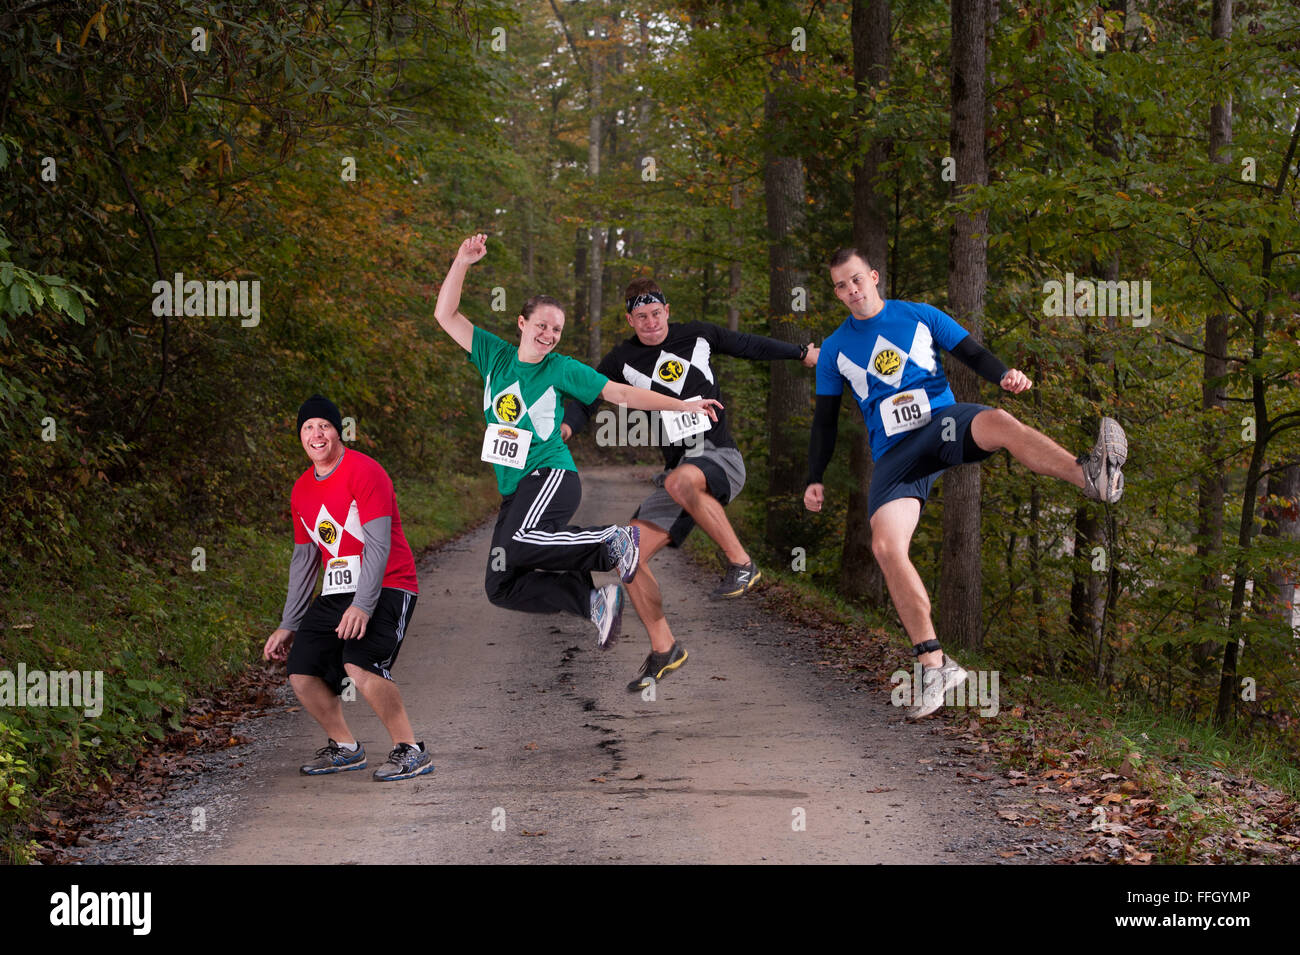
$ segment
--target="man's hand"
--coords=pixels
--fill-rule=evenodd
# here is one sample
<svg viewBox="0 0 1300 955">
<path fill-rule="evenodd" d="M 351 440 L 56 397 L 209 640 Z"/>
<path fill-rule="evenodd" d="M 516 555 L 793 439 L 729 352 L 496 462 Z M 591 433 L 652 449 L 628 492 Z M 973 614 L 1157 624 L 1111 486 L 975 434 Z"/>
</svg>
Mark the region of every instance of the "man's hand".
<svg viewBox="0 0 1300 955">
<path fill-rule="evenodd" d="M 457 253 L 456 261 L 467 266 L 476 263 L 486 255 L 487 234 L 476 234 L 463 241 Z"/>
<path fill-rule="evenodd" d="M 692 401 L 686 401 L 682 403 L 684 412 L 699 413 L 706 414 L 712 421 L 717 422 L 717 410 L 722 410 L 724 406 L 717 399 L 700 399 Z"/>
<path fill-rule="evenodd" d="M 346 640 L 351 639 L 359 639 L 365 631 L 370 615 L 355 606 L 350 606 L 344 613 L 336 630 L 340 639 Z"/>
<path fill-rule="evenodd" d="M 807 510 L 814 512 L 820 512 L 824 502 L 824 485 L 821 483 L 815 483 L 807 486 L 804 496 L 804 505 Z"/>
<path fill-rule="evenodd" d="M 268 638 L 263 648 L 263 659 L 270 660 L 283 661 L 287 660 L 294 637 L 294 631 L 278 627 Z"/>
<path fill-rule="evenodd" d="M 1032 381 L 1023 373 L 1017 369 L 1010 369 L 1002 378 L 999 384 L 1001 388 L 1013 394 L 1017 394 L 1032 388 Z"/>
<path fill-rule="evenodd" d="M 567 442 L 572 435 L 572 429 L 566 424 L 562 423 L 560 429 L 560 434 L 563 441 Z"/>
<path fill-rule="evenodd" d="M 820 350 L 819 347 L 809 342 L 808 351 L 801 363 L 805 366 L 812 368 L 816 366 Z"/>
</svg>

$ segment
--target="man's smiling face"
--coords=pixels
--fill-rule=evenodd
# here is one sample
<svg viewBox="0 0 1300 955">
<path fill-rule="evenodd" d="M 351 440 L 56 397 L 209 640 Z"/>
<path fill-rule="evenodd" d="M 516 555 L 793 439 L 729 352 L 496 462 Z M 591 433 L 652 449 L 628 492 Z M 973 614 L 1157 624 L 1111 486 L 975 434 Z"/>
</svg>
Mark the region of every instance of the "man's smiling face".
<svg viewBox="0 0 1300 955">
<path fill-rule="evenodd" d="M 341 454 L 342 448 L 341 436 L 332 423 L 322 418 L 312 418 L 304 422 L 300 432 L 300 438 L 307 455 L 318 468 L 333 461 Z"/>
</svg>

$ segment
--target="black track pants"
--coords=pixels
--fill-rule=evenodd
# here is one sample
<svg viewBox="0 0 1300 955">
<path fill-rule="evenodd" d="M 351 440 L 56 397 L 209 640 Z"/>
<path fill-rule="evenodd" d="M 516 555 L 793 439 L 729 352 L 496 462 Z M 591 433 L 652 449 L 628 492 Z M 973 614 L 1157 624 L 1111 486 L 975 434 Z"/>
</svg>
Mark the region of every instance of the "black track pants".
<svg viewBox="0 0 1300 955">
<path fill-rule="evenodd" d="M 606 545 L 614 527 L 583 528 L 567 525 L 581 500 L 581 483 L 576 471 L 542 468 L 525 476 L 514 493 L 503 499 L 493 536 L 485 582 L 486 595 L 494 605 L 530 613 L 569 612 L 586 618 L 590 616 L 591 570 L 606 571 L 614 566 Z"/>
</svg>

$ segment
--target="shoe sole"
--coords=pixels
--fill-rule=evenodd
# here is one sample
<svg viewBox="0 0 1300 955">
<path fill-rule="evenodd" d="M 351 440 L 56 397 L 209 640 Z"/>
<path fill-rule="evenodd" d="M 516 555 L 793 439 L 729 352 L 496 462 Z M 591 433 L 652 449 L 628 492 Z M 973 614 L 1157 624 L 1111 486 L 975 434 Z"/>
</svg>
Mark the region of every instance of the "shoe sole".
<svg viewBox="0 0 1300 955">
<path fill-rule="evenodd" d="M 756 569 L 753 575 L 747 584 L 739 590 L 723 593 L 716 591 L 710 595 L 712 600 L 717 600 L 728 599 L 744 595 L 754 588 L 755 585 L 761 577 L 761 572 Z"/>
<path fill-rule="evenodd" d="M 367 760 L 363 758 L 360 762 L 347 764 L 323 769 L 308 769 L 300 767 L 300 774 L 305 775 L 321 775 L 358 770 L 366 768 L 367 764 Z"/>
<path fill-rule="evenodd" d="M 613 617 L 609 631 L 606 635 L 603 642 L 598 638 L 598 647 L 602 650 L 607 650 L 614 646 L 621 635 L 621 624 L 624 606 L 624 599 L 620 588 L 615 600 L 615 607 L 613 611 Z"/>
<path fill-rule="evenodd" d="M 939 703 L 928 709 L 923 705 L 909 712 L 907 719 L 913 721 L 925 718 L 943 708 L 947 692 L 963 683 L 969 676 L 969 672 L 961 668 L 960 675 L 952 679 L 946 678 L 942 689 L 939 693 Z"/>
<path fill-rule="evenodd" d="M 632 544 L 632 564 L 630 572 L 625 576 L 620 573 L 620 578 L 624 584 L 629 584 L 634 580 L 639 569 L 639 539 L 640 535 L 639 528 L 635 525 L 629 525 Z"/>
<path fill-rule="evenodd" d="M 416 777 L 427 774 L 433 771 L 435 767 L 433 763 L 430 763 L 420 767 L 416 770 L 405 774 L 383 777 L 374 775 L 373 779 L 378 782 L 383 782 L 398 781 Z"/>
<path fill-rule="evenodd" d="M 666 674 L 679 668 L 688 660 L 689 654 L 684 648 L 682 656 L 677 660 L 661 668 L 656 675 L 641 678 L 640 682 L 635 684 L 629 684 L 627 688 L 629 692 L 639 692 L 662 679 Z"/>
<path fill-rule="evenodd" d="M 1104 488 L 1104 502 L 1113 504 L 1119 501 L 1122 496 L 1124 483 L 1121 470 L 1127 459 L 1127 438 L 1123 429 L 1116 420 L 1106 417 L 1101 420 L 1098 442 L 1102 449 L 1103 465 L 1101 477 Z"/>
</svg>

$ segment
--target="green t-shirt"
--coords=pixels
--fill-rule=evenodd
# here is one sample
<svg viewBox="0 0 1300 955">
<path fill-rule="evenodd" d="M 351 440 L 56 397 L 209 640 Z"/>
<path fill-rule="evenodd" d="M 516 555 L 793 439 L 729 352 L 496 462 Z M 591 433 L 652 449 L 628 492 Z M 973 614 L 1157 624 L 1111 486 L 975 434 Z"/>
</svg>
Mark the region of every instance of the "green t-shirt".
<svg viewBox="0 0 1300 955">
<path fill-rule="evenodd" d="M 520 469 L 493 464 L 502 495 L 513 494 L 524 475 L 543 467 L 577 471 L 570 452 L 560 435 L 564 401 L 572 398 L 590 405 L 610 380 L 578 360 L 552 352 L 540 362 L 532 364 L 518 360 L 518 347 L 476 326 L 468 359 L 485 379 L 483 406 L 486 422 L 531 431 L 533 436 L 524 467 Z"/>
</svg>

